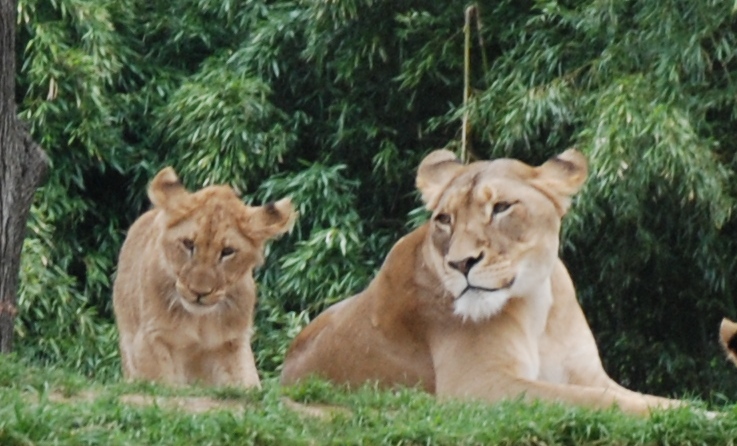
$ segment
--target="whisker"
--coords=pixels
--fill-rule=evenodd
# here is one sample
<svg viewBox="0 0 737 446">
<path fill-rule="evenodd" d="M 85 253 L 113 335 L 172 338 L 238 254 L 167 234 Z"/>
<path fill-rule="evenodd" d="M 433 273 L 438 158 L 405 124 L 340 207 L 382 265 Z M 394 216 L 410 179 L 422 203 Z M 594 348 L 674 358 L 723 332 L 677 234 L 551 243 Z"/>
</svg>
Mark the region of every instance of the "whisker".
<svg viewBox="0 0 737 446">
<path fill-rule="evenodd" d="M 177 303 L 177 298 L 176 294 L 170 294 L 169 299 L 168 312 L 173 314 L 175 315 L 174 309 Z"/>
</svg>

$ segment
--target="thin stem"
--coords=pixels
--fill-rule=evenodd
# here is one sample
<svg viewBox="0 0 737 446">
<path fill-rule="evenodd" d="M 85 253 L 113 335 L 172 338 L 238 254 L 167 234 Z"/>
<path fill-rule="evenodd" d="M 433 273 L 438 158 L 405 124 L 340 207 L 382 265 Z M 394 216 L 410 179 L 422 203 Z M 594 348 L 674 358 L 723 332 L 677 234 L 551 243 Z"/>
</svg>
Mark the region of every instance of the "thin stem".
<svg viewBox="0 0 737 446">
<path fill-rule="evenodd" d="M 470 130 L 468 106 L 467 107 L 470 96 L 470 54 L 471 32 L 471 20 L 476 10 L 476 5 L 471 5 L 465 9 L 464 38 L 464 68 L 463 105 L 464 109 L 462 121 L 462 135 L 460 160 L 465 163 L 468 162 L 468 148 L 471 129 Z"/>
</svg>

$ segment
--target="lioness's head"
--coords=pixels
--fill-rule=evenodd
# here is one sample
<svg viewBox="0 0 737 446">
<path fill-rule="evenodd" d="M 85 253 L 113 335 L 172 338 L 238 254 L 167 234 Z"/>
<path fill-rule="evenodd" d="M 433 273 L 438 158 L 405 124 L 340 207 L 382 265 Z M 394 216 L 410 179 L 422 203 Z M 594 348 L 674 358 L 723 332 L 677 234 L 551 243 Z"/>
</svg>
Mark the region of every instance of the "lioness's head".
<svg viewBox="0 0 737 446">
<path fill-rule="evenodd" d="M 568 208 L 572 196 L 580 189 L 587 175 L 587 161 L 578 151 L 571 149 L 535 168 L 513 159 L 500 159 L 463 165 L 447 150 L 434 151 L 423 160 L 419 167 L 416 182 L 427 208 L 432 211 L 427 256 L 430 264 L 453 299 L 455 313 L 465 318 L 480 320 L 498 313 L 511 297 L 533 297 L 547 284 L 558 255 L 560 221 Z"/>
<path fill-rule="evenodd" d="M 192 314 L 205 314 L 217 309 L 220 303 L 227 300 L 232 287 L 263 262 L 263 246 L 265 241 L 289 230 L 296 215 L 290 200 L 284 199 L 264 206 L 254 207 L 245 205 L 231 188 L 226 186 L 210 186 L 193 193 L 188 192 L 181 183 L 173 169 L 168 167 L 160 171 L 153 180 L 147 193 L 155 208 L 160 210 L 155 223 L 161 225 L 162 229 L 157 242 L 163 253 L 166 264 L 175 278 L 176 296 L 171 296 Z"/>
</svg>

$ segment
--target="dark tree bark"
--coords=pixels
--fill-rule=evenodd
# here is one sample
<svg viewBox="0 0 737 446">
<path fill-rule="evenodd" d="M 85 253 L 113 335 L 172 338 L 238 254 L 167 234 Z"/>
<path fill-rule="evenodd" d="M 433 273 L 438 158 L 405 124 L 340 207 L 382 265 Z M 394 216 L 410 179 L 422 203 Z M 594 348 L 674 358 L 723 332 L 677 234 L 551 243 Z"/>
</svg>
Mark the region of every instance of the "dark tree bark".
<svg viewBox="0 0 737 446">
<path fill-rule="evenodd" d="M 13 342 L 14 320 L 17 313 L 16 300 L 18 285 L 21 251 L 26 229 L 27 219 L 35 190 L 42 180 L 46 172 L 48 161 L 45 154 L 39 146 L 33 142 L 25 127 L 18 119 L 15 101 L 15 40 L 16 0 L 0 0 L 0 353 L 7 353 L 12 350 Z"/>
</svg>

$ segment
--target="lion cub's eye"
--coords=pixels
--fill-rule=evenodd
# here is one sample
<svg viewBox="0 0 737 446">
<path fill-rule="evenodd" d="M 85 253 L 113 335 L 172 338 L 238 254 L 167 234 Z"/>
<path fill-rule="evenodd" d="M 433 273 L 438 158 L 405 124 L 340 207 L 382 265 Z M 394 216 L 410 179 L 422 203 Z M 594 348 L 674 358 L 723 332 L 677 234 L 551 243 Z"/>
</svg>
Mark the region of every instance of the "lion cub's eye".
<svg viewBox="0 0 737 446">
<path fill-rule="evenodd" d="M 224 259 L 233 255 L 237 251 L 233 248 L 229 247 L 226 247 L 221 250 L 221 259 Z"/>
<path fill-rule="evenodd" d="M 436 222 L 442 225 L 450 225 L 452 221 L 452 217 L 448 214 L 442 213 L 436 216 L 435 219 Z"/>
<path fill-rule="evenodd" d="M 497 214 L 502 213 L 509 209 L 514 203 L 512 203 L 503 201 L 495 204 L 494 203 L 493 210 L 492 209 L 493 214 Z"/>
<path fill-rule="evenodd" d="M 188 238 L 185 238 L 181 240 L 182 245 L 185 249 L 191 253 L 194 251 L 195 245 L 193 240 Z"/>
</svg>

